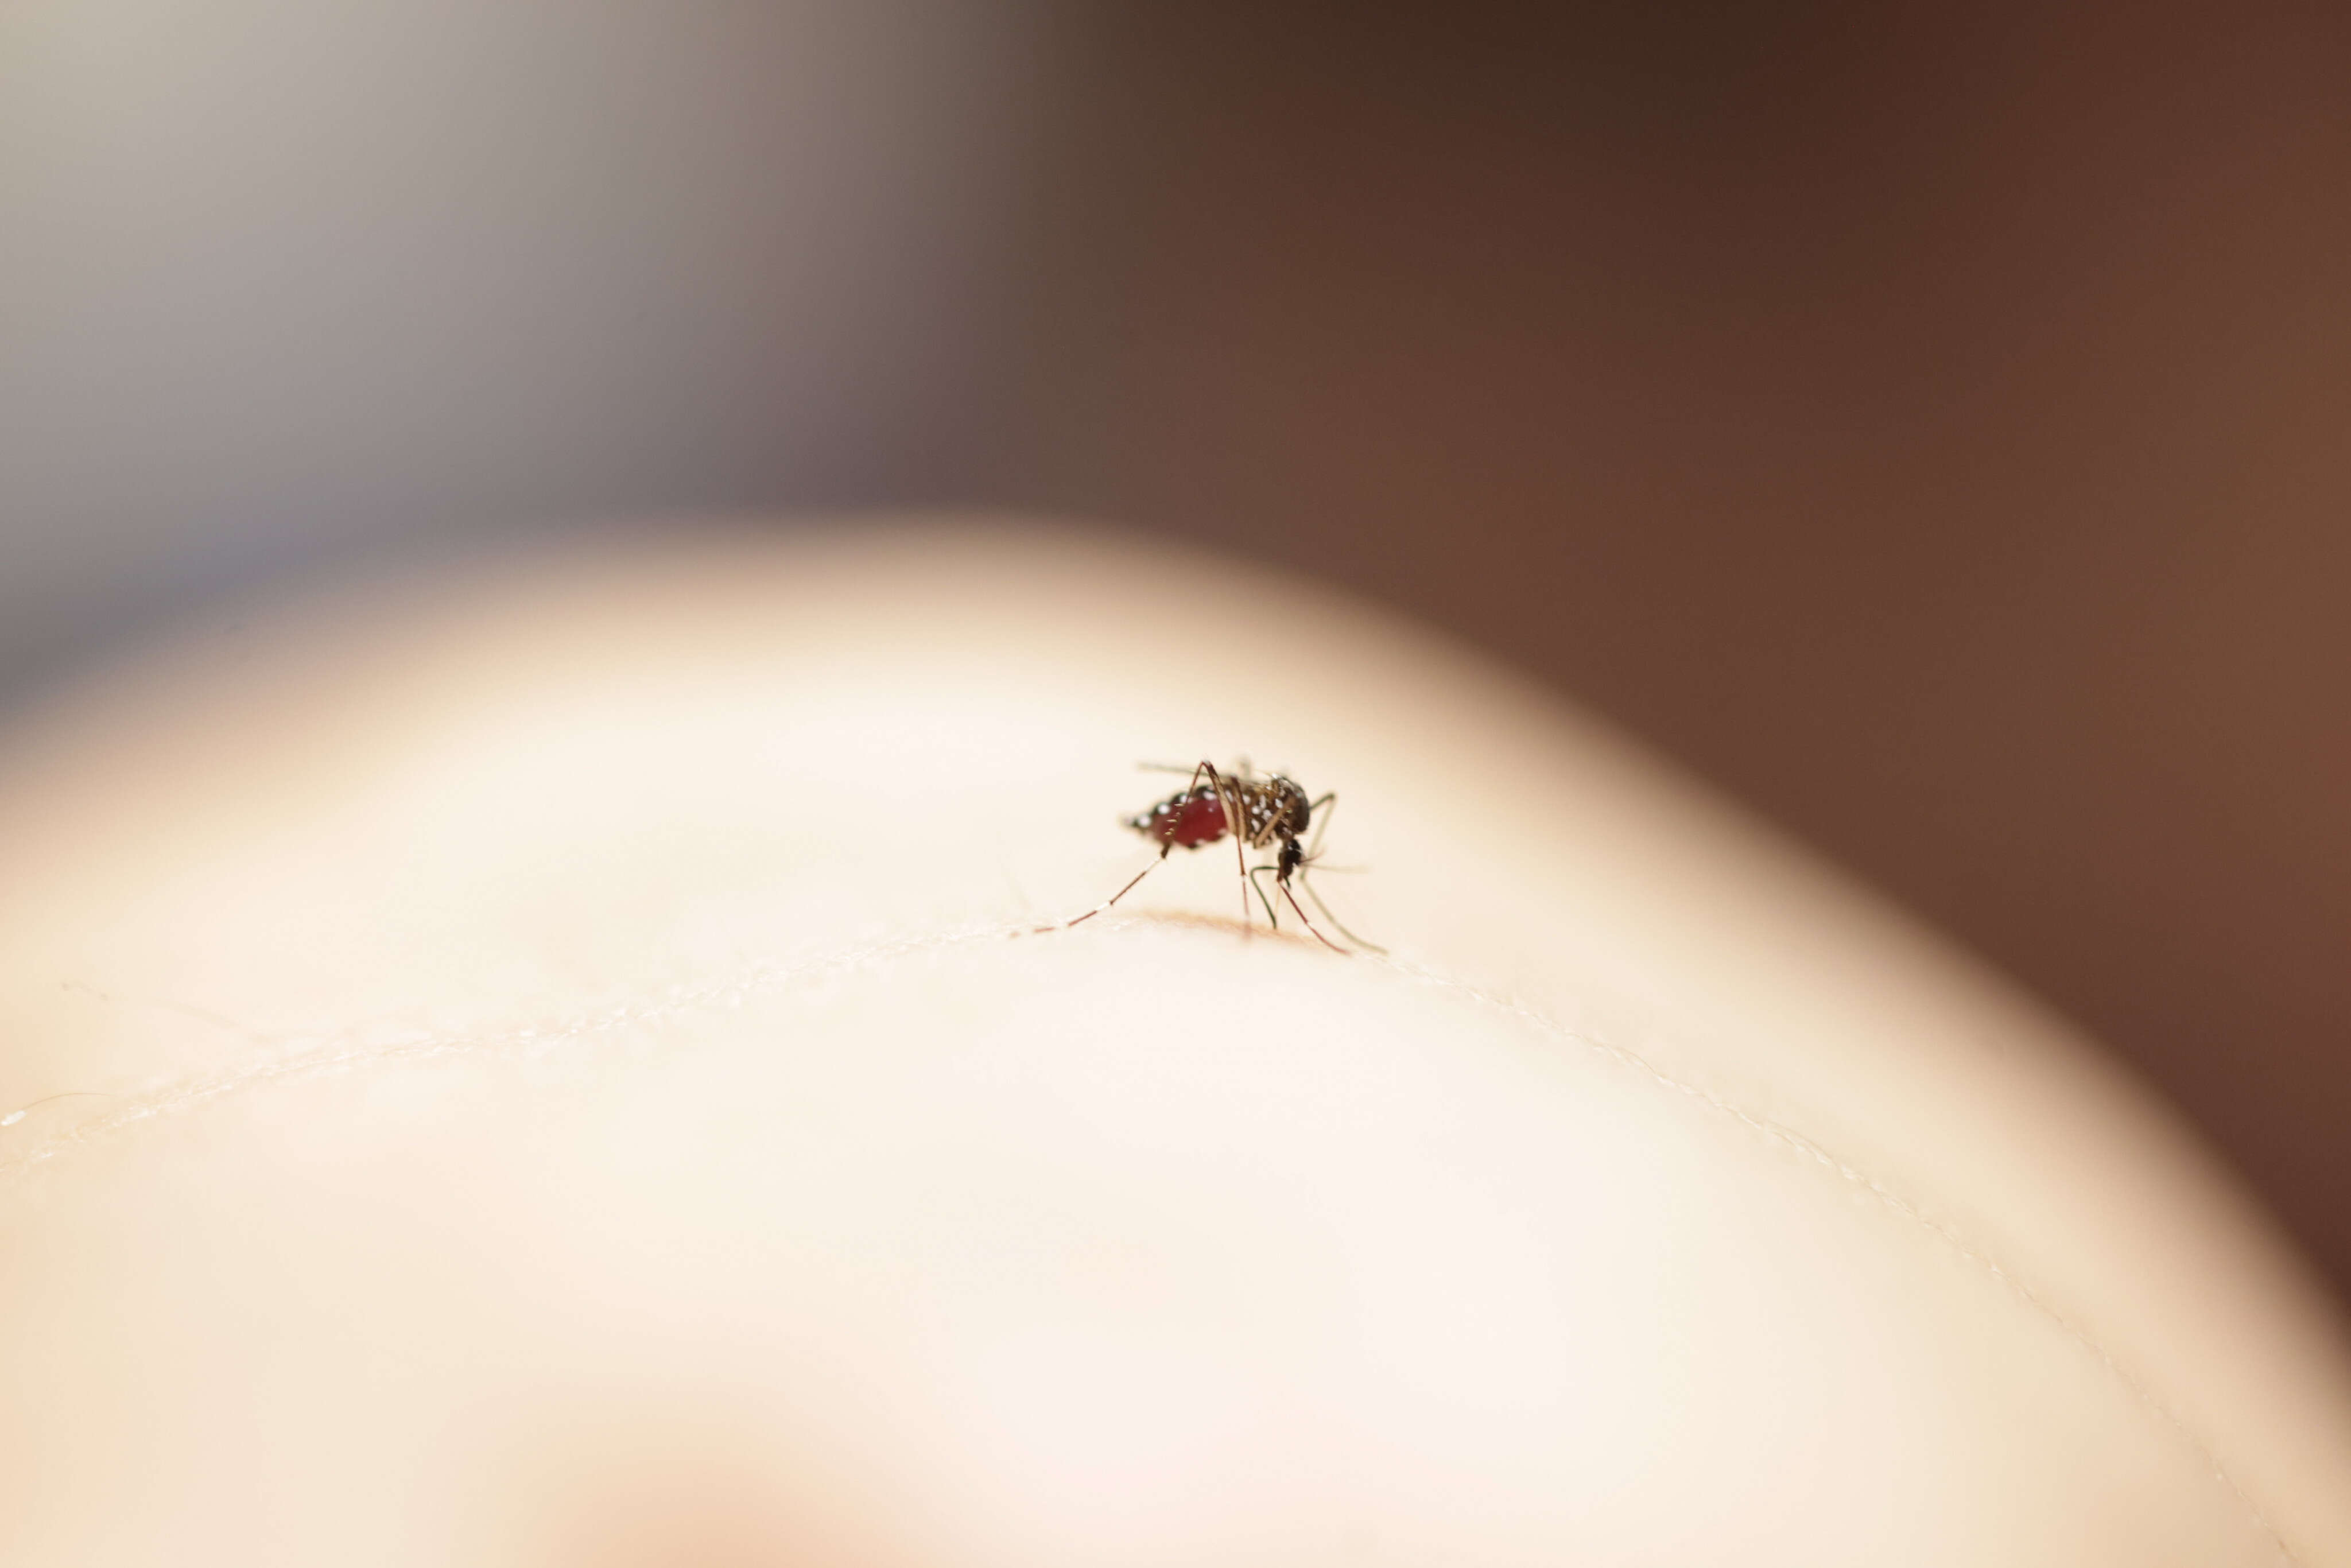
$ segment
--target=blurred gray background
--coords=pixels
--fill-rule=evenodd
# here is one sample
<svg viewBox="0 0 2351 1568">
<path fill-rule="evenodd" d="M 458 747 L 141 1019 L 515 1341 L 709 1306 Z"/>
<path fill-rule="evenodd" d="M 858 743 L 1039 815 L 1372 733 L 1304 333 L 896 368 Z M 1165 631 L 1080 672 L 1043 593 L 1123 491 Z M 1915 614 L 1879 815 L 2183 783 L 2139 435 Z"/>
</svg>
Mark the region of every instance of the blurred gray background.
<svg viewBox="0 0 2351 1568">
<path fill-rule="evenodd" d="M 29 699 L 89 661 L 202 606 L 317 572 L 515 533 L 694 516 L 976 503 L 1076 512 L 1310 570 L 1449 627 L 1589 702 L 1919 909 L 2108 1039 L 2210 1131 L 2340 1281 L 2351 1281 L 2351 13 L 2341 6 L 1685 5 L 1285 7 L 579 0 L 16 0 L 0 12 L 0 705 Z"/>
</svg>

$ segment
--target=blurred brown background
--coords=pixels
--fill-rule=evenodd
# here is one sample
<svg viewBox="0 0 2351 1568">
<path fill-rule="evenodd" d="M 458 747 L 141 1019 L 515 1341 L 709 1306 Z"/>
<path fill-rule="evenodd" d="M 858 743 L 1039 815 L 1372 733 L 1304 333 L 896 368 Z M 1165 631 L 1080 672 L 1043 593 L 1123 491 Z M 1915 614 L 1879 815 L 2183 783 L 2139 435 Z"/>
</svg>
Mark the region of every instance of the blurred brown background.
<svg viewBox="0 0 2351 1568">
<path fill-rule="evenodd" d="M 1081 512 L 1310 570 L 1449 626 L 1597 706 L 1958 935 L 2114 1043 L 2211 1131 L 2336 1278 L 2351 1283 L 2351 13 L 2341 7 L 1683 5 L 1257 8 L 857 3 L 26 0 L 0 23 L 0 701 L 34 695 L 120 638 L 259 583 L 496 533 L 696 513 L 973 503 Z"/>
</svg>

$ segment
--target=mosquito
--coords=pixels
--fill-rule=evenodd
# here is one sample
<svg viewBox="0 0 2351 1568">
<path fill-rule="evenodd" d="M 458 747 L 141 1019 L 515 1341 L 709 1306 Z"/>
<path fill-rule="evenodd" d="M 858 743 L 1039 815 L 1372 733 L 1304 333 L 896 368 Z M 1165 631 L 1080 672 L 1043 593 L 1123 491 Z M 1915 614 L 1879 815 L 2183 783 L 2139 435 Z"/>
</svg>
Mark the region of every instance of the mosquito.
<svg viewBox="0 0 2351 1568">
<path fill-rule="evenodd" d="M 1253 892 L 1274 928 L 1279 929 L 1279 911 L 1259 877 L 1271 873 L 1273 888 L 1315 937 L 1334 951 L 1348 951 L 1323 933 L 1299 903 L 1292 886 L 1301 889 L 1327 922 L 1356 947 L 1374 952 L 1385 951 L 1353 934 L 1334 916 L 1312 887 L 1307 873 L 1320 857 L 1322 838 L 1335 807 L 1335 791 L 1311 800 L 1298 783 L 1280 774 L 1259 777 L 1244 761 L 1224 771 L 1204 759 L 1193 769 L 1186 788 L 1123 824 L 1160 846 L 1159 855 L 1104 903 L 1062 924 L 1069 927 L 1110 909 L 1167 858 L 1174 848 L 1197 849 L 1232 837 L 1242 885 L 1244 925 L 1252 924 L 1249 900 Z M 1249 851 L 1274 850 L 1275 859 L 1253 867 L 1248 864 Z"/>
</svg>

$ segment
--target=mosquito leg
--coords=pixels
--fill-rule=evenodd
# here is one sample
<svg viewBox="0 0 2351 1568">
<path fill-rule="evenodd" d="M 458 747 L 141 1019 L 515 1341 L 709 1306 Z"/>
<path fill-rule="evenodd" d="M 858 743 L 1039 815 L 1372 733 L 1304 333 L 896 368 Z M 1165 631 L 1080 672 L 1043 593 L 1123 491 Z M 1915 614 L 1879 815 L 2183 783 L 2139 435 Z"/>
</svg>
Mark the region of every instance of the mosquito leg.
<svg viewBox="0 0 2351 1568">
<path fill-rule="evenodd" d="M 1228 830 L 1235 838 L 1237 854 L 1237 868 L 1245 881 L 1248 873 L 1242 836 L 1243 812 L 1238 784 L 1241 772 L 1223 773 L 1211 761 L 1203 758 L 1191 771 L 1191 780 L 1186 792 L 1196 789 L 1205 776 L 1225 812 Z M 1248 891 L 1242 893 L 1243 918 L 1245 928 L 1253 928 Z M 1164 765 L 1145 763 L 1140 766 L 1152 770 L 1177 770 Z"/>
<path fill-rule="evenodd" d="M 1165 862 L 1173 845 L 1164 845 L 1159 857 L 1148 864 L 1115 894 L 1097 906 L 1058 925 L 1036 927 L 1039 932 L 1070 928 L 1104 912 L 1113 906 L 1153 871 Z"/>
<path fill-rule="evenodd" d="M 1238 872 L 1244 884 L 1241 895 L 1245 930 L 1254 930 L 1248 888 L 1249 872 L 1246 860 L 1245 824 L 1246 821 L 1239 786 L 1239 775 L 1221 775 L 1211 762 L 1204 760 L 1200 765 L 1217 791 L 1225 811 L 1228 830 L 1235 841 Z"/>
<path fill-rule="evenodd" d="M 1250 913 L 1249 901 L 1250 874 L 1246 861 L 1246 852 L 1236 834 L 1237 864 L 1243 884 L 1241 894 L 1245 929 L 1253 930 L 1253 918 Z"/>
<path fill-rule="evenodd" d="M 1270 924 L 1278 931 L 1278 916 L 1274 905 L 1262 886 L 1255 879 L 1265 872 L 1278 872 L 1278 866 L 1271 862 L 1251 868 L 1248 874 L 1249 884 L 1254 888 L 1268 915 Z"/>
<path fill-rule="evenodd" d="M 1101 904 L 1056 926 L 1038 927 L 1040 931 L 1068 928 L 1103 912 L 1113 905 L 1167 858 L 1174 846 L 1171 841 L 1163 843 L 1159 857 L 1148 864 L 1115 894 Z M 1204 760 L 1194 768 L 1186 793 L 1197 788 L 1204 773 L 1219 789 L 1221 801 L 1221 785 L 1212 763 Z M 1145 763 L 1146 768 L 1156 766 Z"/>
<path fill-rule="evenodd" d="M 1345 937 L 1358 947 L 1384 956 L 1386 950 L 1358 936 L 1345 926 L 1330 910 L 1312 887 L 1311 882 L 1301 869 L 1296 879 L 1299 884 L 1305 889 L 1309 898 L 1328 921 Z"/>
<path fill-rule="evenodd" d="M 1311 802 L 1309 808 L 1310 817 L 1321 812 L 1321 819 L 1315 825 L 1312 838 L 1307 849 L 1304 858 L 1311 861 L 1320 852 L 1323 836 L 1329 824 L 1330 816 L 1335 810 L 1335 791 L 1331 791 Z"/>
<path fill-rule="evenodd" d="M 1334 951 L 1343 953 L 1347 951 L 1333 942 L 1318 928 L 1299 904 L 1290 890 L 1290 884 L 1287 881 L 1277 883 L 1285 897 L 1307 928 L 1319 941 Z"/>
</svg>

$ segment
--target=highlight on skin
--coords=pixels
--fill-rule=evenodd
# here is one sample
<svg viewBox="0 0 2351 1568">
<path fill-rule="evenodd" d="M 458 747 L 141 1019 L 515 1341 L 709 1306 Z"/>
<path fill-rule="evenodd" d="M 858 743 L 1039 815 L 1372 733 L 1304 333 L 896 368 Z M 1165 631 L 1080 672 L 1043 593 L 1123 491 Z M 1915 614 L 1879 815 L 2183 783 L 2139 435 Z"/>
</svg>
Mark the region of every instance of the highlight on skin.
<svg viewBox="0 0 2351 1568">
<path fill-rule="evenodd" d="M 1436 637 L 1307 585 L 1097 534 L 972 525 L 664 538 L 365 584 L 206 626 L 58 695 L 0 737 L 0 1504 L 25 1562 L 1608 1563 L 2321 1563 L 2351 1554 L 2351 1392 L 2335 1308 L 2178 1119 L 2040 1009 L 1592 720 Z M 1238 913 L 1223 852 L 1171 858 L 1098 919 L 1071 920 L 1157 855 L 1118 825 L 1145 760 L 1176 750 L 1344 791 L 1347 919 L 1381 943 L 1346 956 Z M 1272 655 L 1295 676 L 1281 691 L 1243 677 Z"/>
</svg>

